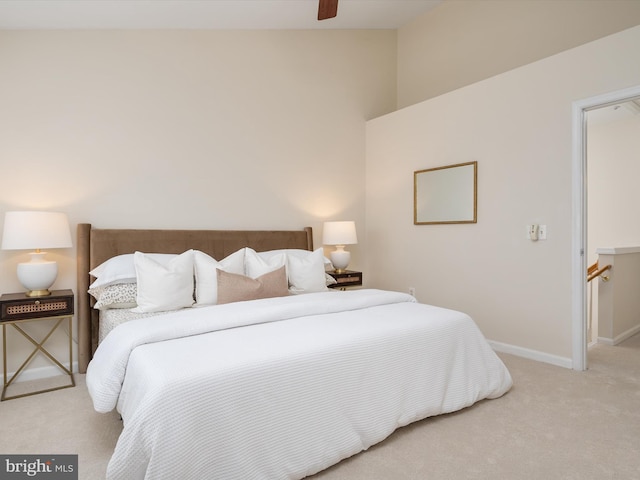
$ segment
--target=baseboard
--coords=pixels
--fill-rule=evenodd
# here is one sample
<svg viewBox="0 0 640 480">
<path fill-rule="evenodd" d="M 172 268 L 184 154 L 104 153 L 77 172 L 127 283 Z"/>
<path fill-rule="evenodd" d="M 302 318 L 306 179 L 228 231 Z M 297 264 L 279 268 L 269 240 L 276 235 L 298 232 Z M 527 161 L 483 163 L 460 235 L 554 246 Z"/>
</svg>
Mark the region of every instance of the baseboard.
<svg viewBox="0 0 640 480">
<path fill-rule="evenodd" d="M 549 354 L 547 353 L 512 345 L 494 341 L 488 340 L 488 342 L 493 349 L 497 352 L 505 353 L 537 361 L 571 369 L 573 365 L 572 363 L 572 359 Z"/>
<path fill-rule="evenodd" d="M 572 368 L 572 361 L 571 359 L 513 345 L 490 340 L 488 342 L 494 351 L 510 354 L 521 357 L 570 369 Z M 57 367 L 52 365 L 43 367 L 35 368 L 23 371 L 16 382 L 34 380 L 56 376 L 61 374 L 61 370 Z M 632 336 L 640 330 L 640 325 L 616 338 L 618 343 Z M 73 362 L 73 371 L 77 373 L 78 369 L 77 362 Z M 14 373 L 9 373 L 10 378 Z M 602 339 L 598 337 L 598 343 Z M 606 341 L 612 341 L 609 339 L 603 339 Z"/>
<path fill-rule="evenodd" d="M 597 342 L 601 344 L 613 346 L 617 345 L 627 339 L 631 337 L 640 332 L 640 324 L 635 326 L 612 339 L 607 337 L 598 337 Z"/>
<path fill-rule="evenodd" d="M 22 371 L 14 383 L 26 382 L 27 381 L 36 380 L 58 376 L 65 373 L 60 368 L 54 365 L 53 365 L 29 369 Z M 74 362 L 72 372 L 78 372 L 78 367 L 77 362 Z M 7 377 L 12 378 L 15 372 L 9 372 Z M 68 367 L 68 364 L 63 363 L 64 367 Z"/>
</svg>

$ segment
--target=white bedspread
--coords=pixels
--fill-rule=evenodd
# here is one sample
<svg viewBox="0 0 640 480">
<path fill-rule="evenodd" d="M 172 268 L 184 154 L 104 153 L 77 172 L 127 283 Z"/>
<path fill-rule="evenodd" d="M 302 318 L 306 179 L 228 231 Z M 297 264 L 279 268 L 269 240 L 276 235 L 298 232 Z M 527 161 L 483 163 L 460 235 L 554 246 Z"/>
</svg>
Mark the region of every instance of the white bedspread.
<svg viewBox="0 0 640 480">
<path fill-rule="evenodd" d="M 96 411 L 105 412 L 117 407 L 125 424 L 108 468 L 108 479 L 252 480 L 299 479 L 317 472 L 386 438 L 397 428 L 423 418 L 464 408 L 479 400 L 501 396 L 511 387 L 511 376 L 467 314 L 416 303 L 406 294 L 373 290 L 309 294 L 200 308 L 129 322 L 116 328 L 99 347 L 87 371 L 87 383 Z"/>
</svg>

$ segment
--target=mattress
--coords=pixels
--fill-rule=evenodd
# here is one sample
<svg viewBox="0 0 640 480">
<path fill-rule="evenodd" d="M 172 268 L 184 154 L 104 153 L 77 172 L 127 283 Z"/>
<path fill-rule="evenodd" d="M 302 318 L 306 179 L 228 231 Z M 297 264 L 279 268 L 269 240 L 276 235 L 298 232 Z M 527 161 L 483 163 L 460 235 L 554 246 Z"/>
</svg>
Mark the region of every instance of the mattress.
<svg viewBox="0 0 640 480">
<path fill-rule="evenodd" d="M 98 342 L 101 343 L 111 330 L 120 325 L 129 321 L 168 313 L 166 312 L 136 313 L 131 310 L 133 309 L 116 308 L 99 310 L 99 331 Z"/>
</svg>

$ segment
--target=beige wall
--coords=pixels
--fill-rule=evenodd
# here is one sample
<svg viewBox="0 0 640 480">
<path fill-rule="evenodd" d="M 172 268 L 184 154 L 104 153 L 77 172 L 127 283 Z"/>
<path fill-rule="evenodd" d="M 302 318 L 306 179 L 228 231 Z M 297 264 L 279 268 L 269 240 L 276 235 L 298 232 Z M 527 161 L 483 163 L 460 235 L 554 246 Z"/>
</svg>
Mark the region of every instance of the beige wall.
<svg viewBox="0 0 640 480">
<path fill-rule="evenodd" d="M 640 297 L 638 293 L 640 286 L 640 248 L 634 247 L 627 248 L 615 248 L 599 250 L 600 254 L 601 265 L 611 265 L 612 269 L 607 273 L 609 281 L 599 283 L 598 321 L 597 342 L 611 345 L 615 345 L 640 332 Z"/>
<path fill-rule="evenodd" d="M 0 31 L 0 223 L 9 209 L 42 209 L 67 212 L 74 231 L 77 222 L 90 222 L 99 227 L 184 228 L 315 228 L 315 245 L 320 246 L 323 220 L 355 219 L 362 245 L 352 247 L 354 267 L 360 263 L 364 249 L 365 121 L 395 110 L 396 32 L 385 31 Z M 0 251 L 0 293 L 22 290 L 14 274 L 17 262 L 27 260 L 26 252 Z M 75 288 L 74 249 L 49 253 L 60 262 L 61 271 L 54 288 Z"/>
<path fill-rule="evenodd" d="M 637 181 L 640 176 L 639 154 L 640 150 L 640 113 L 621 120 L 598 124 L 588 121 L 587 150 L 588 172 L 588 259 L 589 265 L 597 260 L 596 249 L 635 246 L 640 246 L 640 220 L 637 214 L 640 197 Z"/>
<path fill-rule="evenodd" d="M 567 366 L 571 364 L 572 285 L 571 278 L 572 205 L 572 102 L 640 84 L 640 27 L 636 27 L 437 97 L 371 121 L 367 124 L 367 273 L 376 286 L 405 291 L 415 286 L 418 300 L 471 313 L 489 340 L 518 349 L 522 354 Z M 478 224 L 463 225 L 414 226 L 412 222 L 413 171 L 430 167 L 478 160 Z M 548 240 L 534 243 L 524 238 L 527 223 L 547 224 Z"/>
<path fill-rule="evenodd" d="M 640 163 L 637 158 L 640 147 L 640 114 L 631 114 L 624 106 L 620 113 L 628 115 L 614 121 L 598 122 L 594 121 L 591 112 L 587 115 L 587 170 L 588 174 L 587 261 L 588 266 L 599 260 L 601 266 L 607 265 L 609 260 L 598 256 L 596 248 L 613 248 L 635 246 L 640 247 L 640 221 L 637 217 L 637 207 L 640 203 L 640 191 L 637 187 L 636 179 L 640 177 Z M 588 291 L 591 297 L 589 302 L 592 340 L 602 337 L 612 339 L 622 332 L 613 333 L 613 321 L 611 316 L 613 305 L 613 285 L 598 279 L 590 282 Z M 601 329 L 599 316 L 600 308 L 609 314 L 602 325 Z M 605 301 L 605 306 L 599 307 L 601 292 Z M 620 285 L 622 279 L 617 274 L 613 277 L 609 274 Z M 631 285 L 631 289 L 638 289 L 635 280 Z M 620 258 L 620 255 L 611 255 L 611 259 Z M 623 286 L 618 286 L 616 291 L 620 292 Z M 627 267 L 629 262 L 623 262 Z"/>
<path fill-rule="evenodd" d="M 640 0 L 481 0 L 446 0 L 441 5 L 400 29 L 398 33 L 398 106 L 404 107 L 526 64 L 636 25 L 640 24 Z"/>
</svg>

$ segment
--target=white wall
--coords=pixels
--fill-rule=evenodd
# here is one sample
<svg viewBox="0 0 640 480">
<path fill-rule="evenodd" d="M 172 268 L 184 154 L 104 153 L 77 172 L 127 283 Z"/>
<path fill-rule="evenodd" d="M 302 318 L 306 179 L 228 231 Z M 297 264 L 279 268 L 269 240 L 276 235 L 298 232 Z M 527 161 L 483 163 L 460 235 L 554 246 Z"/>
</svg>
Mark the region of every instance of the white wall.
<svg viewBox="0 0 640 480">
<path fill-rule="evenodd" d="M 605 117 L 601 120 L 596 120 L 612 108 L 608 106 L 605 111 L 594 111 L 587 114 L 587 169 L 588 175 L 587 262 L 588 266 L 599 260 L 596 249 L 635 246 L 640 246 L 640 219 L 637 219 L 637 207 L 640 203 L 640 191 L 637 187 L 636 180 L 640 175 L 640 163 L 637 158 L 640 147 L 640 115 L 628 112 L 625 108 L 614 117 Z M 598 278 L 589 282 L 591 334 L 590 341 L 596 341 L 598 337 L 613 338 L 612 321 L 610 314 L 603 325 L 604 331 L 600 329 L 600 293 L 606 296 L 612 290 L 612 286 Z M 601 267 L 608 264 L 606 258 L 599 261 Z M 615 278 L 620 282 L 619 276 L 615 274 Z M 612 312 L 603 307 L 603 311 Z"/>
<path fill-rule="evenodd" d="M 640 246 L 640 217 L 638 217 L 638 207 L 640 203 L 640 190 L 637 184 L 640 173 L 640 114 L 635 114 L 616 121 L 601 123 L 588 122 L 587 140 L 588 180 L 588 259 L 589 265 L 597 260 L 596 248 L 615 247 Z"/>
<path fill-rule="evenodd" d="M 572 124 L 572 102 L 640 84 L 640 27 L 636 27 L 440 96 L 368 122 L 367 127 L 367 273 L 375 286 L 406 291 L 413 286 L 420 301 L 462 310 L 472 315 L 489 340 L 519 348 L 522 354 L 569 366 L 571 359 Z M 412 222 L 413 171 L 421 169 L 478 160 L 478 224 L 462 225 L 414 226 Z M 525 226 L 531 222 L 548 225 L 548 240 L 535 243 L 525 240 Z"/>
<path fill-rule="evenodd" d="M 638 293 L 640 286 L 640 247 L 624 247 L 620 248 L 598 249 L 601 265 L 611 265 L 611 270 L 605 273 L 609 277 L 609 281 L 600 283 L 598 287 L 598 313 L 597 342 L 611 345 L 615 345 L 640 332 L 640 297 Z"/>
<path fill-rule="evenodd" d="M 361 263 L 364 250 L 365 121 L 396 109 L 396 33 L 392 31 L 322 31 L 0 31 L 0 223 L 8 210 L 39 209 L 67 212 L 75 235 L 75 224 L 88 221 L 98 227 L 299 229 L 310 224 L 315 230 L 315 244 L 320 247 L 323 220 L 356 220 L 361 244 L 352 248 L 354 268 Z M 26 252 L 0 251 L 0 293 L 22 290 L 15 276 L 16 263 L 27 260 Z M 54 288 L 75 288 L 75 249 L 50 252 L 62 269 Z"/>
</svg>

